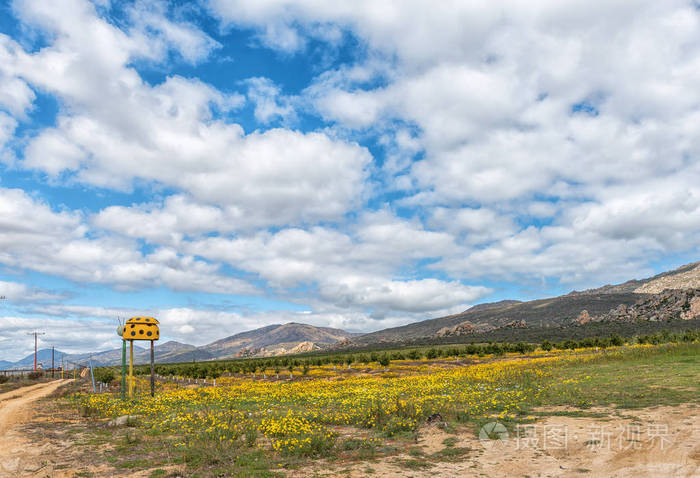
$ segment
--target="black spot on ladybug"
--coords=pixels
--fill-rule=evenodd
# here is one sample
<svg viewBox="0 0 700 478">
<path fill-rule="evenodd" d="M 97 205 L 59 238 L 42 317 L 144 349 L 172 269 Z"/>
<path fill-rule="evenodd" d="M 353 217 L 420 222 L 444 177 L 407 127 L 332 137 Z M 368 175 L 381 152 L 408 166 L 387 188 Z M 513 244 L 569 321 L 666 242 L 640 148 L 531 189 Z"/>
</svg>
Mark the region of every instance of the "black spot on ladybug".
<svg viewBox="0 0 700 478">
<path fill-rule="evenodd" d="M 143 334 L 145 332 L 143 330 L 139 330 L 139 334 Z"/>
<path fill-rule="evenodd" d="M 131 333 L 131 336 L 135 336 L 135 332 L 133 330 Z"/>
<path fill-rule="evenodd" d="M 150 319 L 148 318 L 145 319 L 146 322 L 150 322 Z"/>
<path fill-rule="evenodd" d="M 132 323 L 130 327 L 133 328 L 136 326 L 133 324 Z"/>
<path fill-rule="evenodd" d="M 148 333 L 147 331 L 147 336 L 151 336 L 152 334 L 153 333 L 149 331 Z"/>
</svg>

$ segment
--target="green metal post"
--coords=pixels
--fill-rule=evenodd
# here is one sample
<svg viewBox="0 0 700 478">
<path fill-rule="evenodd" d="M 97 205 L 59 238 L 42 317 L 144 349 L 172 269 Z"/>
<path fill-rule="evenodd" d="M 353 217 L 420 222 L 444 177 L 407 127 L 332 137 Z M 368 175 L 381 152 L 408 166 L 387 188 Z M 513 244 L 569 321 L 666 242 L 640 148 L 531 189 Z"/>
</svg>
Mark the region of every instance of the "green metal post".
<svg viewBox="0 0 700 478">
<path fill-rule="evenodd" d="M 123 400 L 125 399 L 126 379 L 126 340 L 122 339 L 122 365 L 121 388 L 121 399 Z"/>
</svg>

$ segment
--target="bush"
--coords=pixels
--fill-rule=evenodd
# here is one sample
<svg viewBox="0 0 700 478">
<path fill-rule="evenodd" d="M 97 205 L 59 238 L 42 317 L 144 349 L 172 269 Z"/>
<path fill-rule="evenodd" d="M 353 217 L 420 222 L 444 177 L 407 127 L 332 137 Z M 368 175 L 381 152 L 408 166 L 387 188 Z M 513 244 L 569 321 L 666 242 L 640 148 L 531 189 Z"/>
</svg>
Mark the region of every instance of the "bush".
<svg viewBox="0 0 700 478">
<path fill-rule="evenodd" d="M 113 369 L 109 368 L 97 368 L 93 370 L 95 382 L 109 383 L 113 381 L 115 377 L 115 373 Z"/>
<path fill-rule="evenodd" d="M 40 378 L 43 376 L 43 372 L 39 371 L 32 371 L 27 375 L 28 379 L 33 380 L 35 380 Z"/>
<path fill-rule="evenodd" d="M 383 354 L 379 359 L 378 361 L 381 366 L 388 367 L 390 363 L 390 358 L 388 354 Z"/>
<path fill-rule="evenodd" d="M 5 375 L 0 375 L 0 384 L 5 383 L 8 381 L 9 381 L 9 377 Z"/>
</svg>

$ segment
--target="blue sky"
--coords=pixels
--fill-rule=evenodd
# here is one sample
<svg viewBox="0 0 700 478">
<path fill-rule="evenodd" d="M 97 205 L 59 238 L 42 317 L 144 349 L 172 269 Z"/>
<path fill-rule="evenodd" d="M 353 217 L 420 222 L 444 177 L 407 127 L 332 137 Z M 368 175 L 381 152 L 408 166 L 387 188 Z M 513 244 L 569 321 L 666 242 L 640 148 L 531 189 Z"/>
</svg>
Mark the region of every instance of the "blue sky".
<svg viewBox="0 0 700 478">
<path fill-rule="evenodd" d="M 646 276 L 697 260 L 700 243 L 700 107 L 700 13 L 690 1 L 581 2 L 465 2 L 439 7 L 428 1 L 348 2 L 205 0 L 195 2 L 82 0 L 26 1 L 0 2 L 0 297 L 0 359 L 17 359 L 31 350 L 25 331 L 44 329 L 43 343 L 76 352 L 117 346 L 116 318 L 149 313 L 163 322 L 163 338 L 199 344 L 252 328 L 291 320 L 364 332 L 461 311 L 476 303 L 512 298 L 526 300 Z"/>
</svg>

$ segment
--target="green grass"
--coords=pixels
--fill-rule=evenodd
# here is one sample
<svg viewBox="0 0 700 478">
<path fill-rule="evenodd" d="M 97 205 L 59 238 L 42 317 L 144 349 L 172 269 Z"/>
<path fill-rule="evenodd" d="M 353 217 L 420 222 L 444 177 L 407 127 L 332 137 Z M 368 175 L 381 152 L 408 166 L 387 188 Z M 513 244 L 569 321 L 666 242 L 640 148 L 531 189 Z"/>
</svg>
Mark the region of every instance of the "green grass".
<svg viewBox="0 0 700 478">
<path fill-rule="evenodd" d="M 412 470 L 419 470 L 428 468 L 432 467 L 432 464 L 422 459 L 397 459 L 396 464 L 404 468 Z"/>
<path fill-rule="evenodd" d="M 444 439 L 442 443 L 444 445 L 449 448 L 449 447 L 453 447 L 455 446 L 457 442 L 457 438 L 455 437 L 449 437 L 445 439 Z"/>
<path fill-rule="evenodd" d="M 587 408 L 593 406 L 616 407 L 626 409 L 642 408 L 663 405 L 674 406 L 683 403 L 700 403 L 700 343 L 663 346 L 653 349 L 635 349 L 627 351 L 621 355 L 615 354 L 602 355 L 586 362 L 575 361 L 552 367 L 550 371 L 558 379 L 574 379 L 578 382 L 555 386 L 542 396 L 539 405 L 565 405 Z"/>
<path fill-rule="evenodd" d="M 430 458 L 440 461 L 459 461 L 463 459 L 465 455 L 469 454 L 472 450 L 467 447 L 448 447 L 435 453 Z"/>
</svg>

